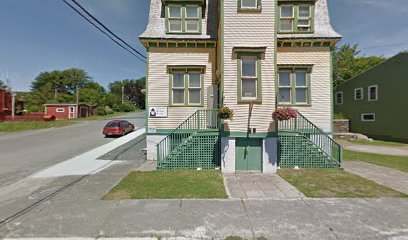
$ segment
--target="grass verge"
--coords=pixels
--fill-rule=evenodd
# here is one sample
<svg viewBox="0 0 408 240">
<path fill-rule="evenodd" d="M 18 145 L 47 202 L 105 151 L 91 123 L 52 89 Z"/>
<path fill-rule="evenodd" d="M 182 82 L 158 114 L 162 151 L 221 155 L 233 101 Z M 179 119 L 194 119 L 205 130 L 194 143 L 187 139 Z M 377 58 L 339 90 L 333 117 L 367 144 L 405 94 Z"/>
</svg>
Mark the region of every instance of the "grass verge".
<svg viewBox="0 0 408 240">
<path fill-rule="evenodd" d="M 41 121 L 31 121 L 11 122 L 6 122 L 0 123 L 0 132 L 17 132 L 22 131 L 33 130 L 51 128 L 58 127 L 62 127 L 74 124 L 75 123 L 70 121 L 64 120 L 60 120 L 51 122 Z"/>
<path fill-rule="evenodd" d="M 402 193 L 398 192 L 369 180 L 360 177 L 342 170 L 332 169 L 305 169 L 299 170 L 283 169 L 278 171 L 279 175 L 302 192 L 308 197 L 315 198 L 368 198 L 391 197 L 408 197 L 408 196 Z"/>
<path fill-rule="evenodd" d="M 408 172 L 408 157 L 406 156 L 398 156 L 382 155 L 369 153 L 357 152 L 347 150 L 343 150 L 343 159 L 347 161 L 361 161 L 378 165 L 391 168 L 405 172 Z"/>
<path fill-rule="evenodd" d="M 378 140 L 371 141 L 363 140 L 352 140 L 350 139 L 346 141 L 348 141 L 352 143 L 363 145 L 383 146 L 389 146 L 400 147 L 404 147 L 404 146 L 408 147 L 408 144 L 401 143 L 397 142 L 384 141 Z"/>
<path fill-rule="evenodd" d="M 219 170 L 204 170 L 200 171 L 192 170 L 169 170 L 165 171 L 141 172 L 132 172 L 123 179 L 108 193 L 102 198 L 105 200 L 133 199 L 167 199 L 202 198 L 227 198 L 227 196 L 223 182 L 223 178 Z"/>
<path fill-rule="evenodd" d="M 94 116 L 86 118 L 83 118 L 73 119 L 70 121 L 89 121 L 100 120 L 104 120 L 117 117 L 124 117 L 129 114 L 134 112 L 114 112 L 114 113 L 102 116 Z M 137 110 L 139 111 L 133 111 L 135 112 L 139 112 L 144 110 Z"/>
</svg>

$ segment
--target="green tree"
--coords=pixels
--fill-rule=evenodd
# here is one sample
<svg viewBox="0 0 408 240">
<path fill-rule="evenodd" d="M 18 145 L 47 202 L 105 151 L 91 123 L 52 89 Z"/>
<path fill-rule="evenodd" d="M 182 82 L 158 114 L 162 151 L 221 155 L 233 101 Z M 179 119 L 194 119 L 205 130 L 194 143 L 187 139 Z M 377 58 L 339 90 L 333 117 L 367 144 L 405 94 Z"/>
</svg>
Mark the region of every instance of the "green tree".
<svg viewBox="0 0 408 240">
<path fill-rule="evenodd" d="M 346 44 L 336 48 L 334 54 L 333 58 L 334 64 L 334 85 L 336 86 L 364 72 L 378 64 L 384 61 L 386 58 L 382 57 L 372 56 L 359 56 L 360 52 L 358 49 L 358 45 L 352 45 Z"/>
<path fill-rule="evenodd" d="M 140 109 L 144 109 L 145 107 L 145 94 L 143 90 L 144 90 L 146 85 L 146 81 L 145 77 L 136 80 L 134 79 L 127 79 L 120 81 L 116 81 L 112 83 L 109 84 L 109 92 L 117 96 L 121 99 L 122 95 L 122 85 L 124 88 L 124 100 L 127 101 L 132 102 L 136 107 Z"/>
<path fill-rule="evenodd" d="M 6 83 L 2 80 L 0 80 L 0 88 L 6 88 L 7 87 Z"/>
<path fill-rule="evenodd" d="M 31 89 L 32 95 L 28 96 L 26 100 L 29 107 L 34 110 L 35 109 L 43 108 L 42 104 L 49 103 L 71 103 L 76 102 L 76 89 L 78 86 L 79 92 L 79 102 L 86 102 L 92 104 L 101 104 L 106 93 L 103 87 L 92 79 L 85 70 L 74 68 L 65 70 L 59 70 L 48 72 L 43 72 L 39 74 L 31 84 Z"/>
</svg>

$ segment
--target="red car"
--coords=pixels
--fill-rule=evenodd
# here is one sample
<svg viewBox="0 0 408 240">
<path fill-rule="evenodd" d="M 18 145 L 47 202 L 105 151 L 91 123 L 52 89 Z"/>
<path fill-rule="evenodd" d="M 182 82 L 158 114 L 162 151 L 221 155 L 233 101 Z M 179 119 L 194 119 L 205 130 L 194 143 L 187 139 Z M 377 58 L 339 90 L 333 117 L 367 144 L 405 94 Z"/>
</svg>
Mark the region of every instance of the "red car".
<svg viewBox="0 0 408 240">
<path fill-rule="evenodd" d="M 135 129 L 134 125 L 125 120 L 114 120 L 108 123 L 107 123 L 103 130 L 103 133 L 106 137 L 111 136 L 123 136 L 130 132 L 131 132 Z"/>
</svg>

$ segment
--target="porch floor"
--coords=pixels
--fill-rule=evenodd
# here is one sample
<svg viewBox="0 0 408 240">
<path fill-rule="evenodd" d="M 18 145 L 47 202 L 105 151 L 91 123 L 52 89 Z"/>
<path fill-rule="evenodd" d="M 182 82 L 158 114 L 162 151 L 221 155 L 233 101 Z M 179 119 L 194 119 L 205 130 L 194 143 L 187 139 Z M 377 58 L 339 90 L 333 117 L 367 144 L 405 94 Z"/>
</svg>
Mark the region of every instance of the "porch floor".
<svg viewBox="0 0 408 240">
<path fill-rule="evenodd" d="M 296 199 L 305 198 L 305 196 L 294 187 L 287 182 L 278 175 L 276 174 L 224 174 L 225 186 L 230 199 Z"/>
</svg>

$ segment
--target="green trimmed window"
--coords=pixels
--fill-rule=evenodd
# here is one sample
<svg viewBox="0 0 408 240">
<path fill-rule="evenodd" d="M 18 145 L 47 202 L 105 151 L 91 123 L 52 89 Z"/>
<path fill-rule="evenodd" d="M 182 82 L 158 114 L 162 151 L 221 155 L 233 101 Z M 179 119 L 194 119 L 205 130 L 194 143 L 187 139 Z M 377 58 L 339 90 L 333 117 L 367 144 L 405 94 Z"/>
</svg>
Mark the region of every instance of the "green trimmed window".
<svg viewBox="0 0 408 240">
<path fill-rule="evenodd" d="M 166 7 L 166 33 L 185 34 L 200 34 L 202 26 L 202 18 L 201 20 L 202 10 L 201 5 L 195 4 L 184 4 L 168 4 Z"/>
<path fill-rule="evenodd" d="M 170 84 L 171 88 L 170 93 L 170 101 L 172 106 L 178 106 L 176 105 L 185 106 L 199 106 L 203 105 L 203 75 L 200 71 L 196 70 L 192 70 L 184 71 L 179 70 L 173 71 L 170 75 Z"/>
<path fill-rule="evenodd" d="M 238 53 L 238 98 L 239 102 L 260 102 L 262 98 L 261 83 L 261 54 L 257 53 Z"/>
<path fill-rule="evenodd" d="M 284 33 L 291 33 L 296 32 L 300 33 L 309 32 L 314 32 L 314 2 L 294 2 L 292 3 L 279 3 L 279 32 Z"/>
<path fill-rule="evenodd" d="M 311 68 L 295 67 L 293 68 L 280 68 L 278 75 L 278 89 L 279 93 L 278 98 L 279 104 L 298 105 L 308 105 L 311 103 L 310 92 L 310 78 Z"/>
<path fill-rule="evenodd" d="M 244 11 L 253 12 L 260 12 L 261 10 L 261 0 L 237 0 L 238 6 L 238 11 L 241 12 L 246 12 Z"/>
</svg>

